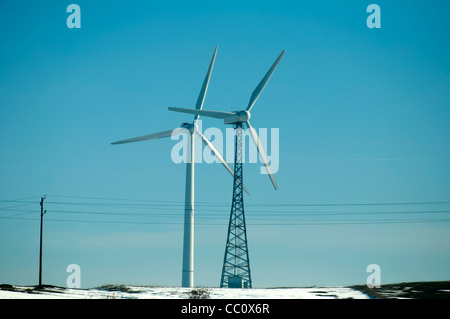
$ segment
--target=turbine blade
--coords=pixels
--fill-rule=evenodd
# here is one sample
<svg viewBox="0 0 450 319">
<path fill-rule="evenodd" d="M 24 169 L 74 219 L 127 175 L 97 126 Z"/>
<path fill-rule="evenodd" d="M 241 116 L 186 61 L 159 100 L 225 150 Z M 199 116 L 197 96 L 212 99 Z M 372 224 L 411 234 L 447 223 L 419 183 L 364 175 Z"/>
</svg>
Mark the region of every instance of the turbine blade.
<svg viewBox="0 0 450 319">
<path fill-rule="evenodd" d="M 210 149 L 219 160 L 222 164 L 233 177 L 234 177 L 234 172 L 232 168 L 228 164 L 220 153 L 214 146 L 201 132 L 197 130 L 194 131 L 199 135 L 205 145 Z M 246 188 L 244 184 L 243 187 L 247 194 L 250 195 L 250 194 L 247 188 Z"/>
<path fill-rule="evenodd" d="M 261 158 L 264 164 L 268 174 L 275 189 L 275 190 L 279 188 L 278 187 L 274 177 L 271 171 L 266 155 L 259 138 L 256 132 L 252 126 L 251 125 L 249 121 L 245 121 L 246 125 L 249 130 L 253 140 L 254 141 Z"/>
<path fill-rule="evenodd" d="M 176 129 L 160 132 L 146 135 L 128 139 L 117 141 L 112 143 L 110 143 L 114 145 L 128 143 L 141 141 L 150 140 L 168 137 L 172 136 L 174 134 L 180 134 L 186 132 L 186 128 L 176 128 Z"/>
<path fill-rule="evenodd" d="M 217 51 L 217 45 L 216 47 L 212 57 L 209 67 L 202 86 L 196 105 L 196 109 L 202 109 L 206 94 L 208 88 L 211 75 L 215 60 Z M 195 115 L 194 120 L 196 120 L 199 118 L 199 114 Z"/>
<path fill-rule="evenodd" d="M 218 111 L 201 110 L 195 109 L 184 108 L 172 107 L 167 108 L 171 111 L 173 111 L 191 114 L 199 115 L 216 118 L 221 119 L 223 119 L 227 117 L 235 115 L 235 113 Z"/>
<path fill-rule="evenodd" d="M 259 97 L 269 80 L 285 53 L 284 49 L 279 56 L 268 71 L 261 81 L 252 93 L 247 109 L 245 110 L 250 111 Z"/>
</svg>

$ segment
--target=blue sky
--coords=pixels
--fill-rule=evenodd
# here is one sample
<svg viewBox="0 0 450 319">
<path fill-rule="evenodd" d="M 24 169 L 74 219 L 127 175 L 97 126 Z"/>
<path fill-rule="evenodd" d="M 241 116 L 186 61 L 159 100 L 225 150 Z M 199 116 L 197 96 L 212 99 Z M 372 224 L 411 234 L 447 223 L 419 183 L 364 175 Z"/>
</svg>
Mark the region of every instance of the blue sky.
<svg viewBox="0 0 450 319">
<path fill-rule="evenodd" d="M 193 117 L 167 111 L 168 106 L 193 108 L 215 46 L 218 51 L 204 109 L 231 111 L 245 108 L 255 87 L 283 48 L 287 52 L 252 111 L 252 125 L 256 128 L 280 128 L 280 167 L 275 177 L 280 188 L 275 192 L 267 176 L 259 175 L 260 164 L 245 164 L 244 180 L 252 195 L 245 197 L 253 287 L 361 284 L 367 279 L 366 265 L 380 264 L 382 282 L 449 280 L 450 258 L 450 48 L 447 15 L 450 5 L 447 1 L 376 1 L 381 9 L 381 29 L 369 29 L 366 24 L 368 1 L 338 1 L 228 1 L 219 3 L 208 1 L 76 1 L 81 9 L 81 30 L 66 27 L 68 1 L 2 1 L 0 5 L 0 108 L 0 283 L 37 284 L 39 247 L 39 198 L 47 194 L 44 246 L 44 282 L 65 287 L 67 265 L 75 263 L 81 266 L 82 288 L 109 283 L 171 285 L 181 284 L 182 239 L 185 166 L 171 162 L 171 150 L 177 141 L 161 140 L 113 146 L 113 141 L 175 128 Z M 233 181 L 220 164 L 196 164 L 196 190 L 195 285 L 219 286 Z M 203 118 L 203 128 L 216 127 L 226 131 L 223 122 Z"/>
</svg>

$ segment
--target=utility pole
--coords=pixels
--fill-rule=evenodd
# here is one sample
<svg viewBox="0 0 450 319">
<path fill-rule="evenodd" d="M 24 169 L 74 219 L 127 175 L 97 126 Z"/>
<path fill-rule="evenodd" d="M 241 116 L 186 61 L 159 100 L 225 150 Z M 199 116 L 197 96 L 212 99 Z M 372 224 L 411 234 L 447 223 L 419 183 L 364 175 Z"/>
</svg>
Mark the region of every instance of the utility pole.
<svg viewBox="0 0 450 319">
<path fill-rule="evenodd" d="M 40 205 L 41 209 L 40 230 L 40 245 L 39 264 L 39 286 L 42 286 L 42 249 L 43 231 L 43 216 L 46 212 L 46 210 L 44 211 L 43 207 L 45 196 L 43 197 L 41 197 Z"/>
</svg>

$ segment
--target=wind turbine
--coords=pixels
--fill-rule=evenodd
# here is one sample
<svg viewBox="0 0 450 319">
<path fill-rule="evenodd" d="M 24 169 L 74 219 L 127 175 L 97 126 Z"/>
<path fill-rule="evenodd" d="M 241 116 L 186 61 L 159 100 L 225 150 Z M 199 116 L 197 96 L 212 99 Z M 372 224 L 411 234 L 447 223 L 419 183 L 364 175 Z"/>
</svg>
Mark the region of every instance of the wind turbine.
<svg viewBox="0 0 450 319">
<path fill-rule="evenodd" d="M 192 123 L 184 123 L 178 128 L 128 139 L 110 143 L 115 145 L 140 141 L 159 139 L 179 134 L 188 134 L 190 140 L 186 163 L 186 176 L 185 199 L 184 231 L 183 244 L 182 287 L 193 287 L 194 283 L 194 162 L 194 134 L 198 135 L 206 146 L 210 149 L 232 176 L 234 176 L 234 172 L 219 152 L 213 145 L 198 129 L 197 122 L 200 115 L 195 115 Z M 203 106 L 217 52 L 217 46 L 216 46 L 195 106 L 196 110 L 201 110 Z M 247 193 L 249 191 L 244 187 Z"/>
<path fill-rule="evenodd" d="M 261 157 L 263 163 L 275 189 L 279 188 L 278 187 L 269 165 L 266 155 L 259 138 L 255 130 L 250 123 L 251 111 L 256 102 L 285 53 L 284 49 L 255 89 L 252 94 L 249 102 L 247 108 L 240 111 L 231 112 L 215 111 L 197 109 L 193 109 L 173 107 L 169 107 L 169 110 L 179 112 L 191 114 L 195 114 L 195 116 L 203 116 L 221 119 L 223 119 L 225 124 L 232 124 L 236 127 L 240 126 L 241 128 L 244 122 L 249 130 L 253 140 Z"/>
<path fill-rule="evenodd" d="M 229 222 L 227 240 L 225 251 L 220 287 L 239 288 L 245 287 L 250 288 L 252 287 L 248 249 L 244 208 L 243 194 L 242 143 L 242 132 L 243 122 L 247 126 L 271 181 L 275 190 L 278 188 L 277 184 L 270 168 L 266 155 L 259 138 L 256 132 L 250 123 L 251 111 L 256 102 L 285 53 L 283 50 L 251 95 L 249 103 L 246 109 L 234 112 L 212 111 L 197 109 L 192 109 L 169 107 L 169 110 L 191 114 L 198 116 L 202 115 L 208 117 L 223 119 L 225 124 L 230 124 L 234 125 L 236 131 L 235 140 L 235 161 L 232 204 Z"/>
</svg>

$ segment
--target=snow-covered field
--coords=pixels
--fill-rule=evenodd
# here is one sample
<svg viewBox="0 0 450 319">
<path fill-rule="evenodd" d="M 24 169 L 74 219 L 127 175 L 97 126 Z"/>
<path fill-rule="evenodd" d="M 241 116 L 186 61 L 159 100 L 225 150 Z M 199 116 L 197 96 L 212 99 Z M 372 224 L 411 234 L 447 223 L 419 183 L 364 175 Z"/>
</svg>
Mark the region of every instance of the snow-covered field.
<svg viewBox="0 0 450 319">
<path fill-rule="evenodd" d="M 0 299 L 188 299 L 191 295 L 193 289 L 189 288 L 169 287 L 153 287 L 121 286 L 116 289 L 107 288 L 81 289 L 71 289 L 59 287 L 46 287 L 42 289 L 35 289 L 35 287 L 12 286 L 0 289 Z M 280 288 L 258 289 L 239 289 L 217 288 L 206 288 L 210 299 L 347 299 L 351 298 L 356 299 L 368 299 L 367 295 L 351 288 L 343 287 L 316 287 L 312 288 Z"/>
</svg>

